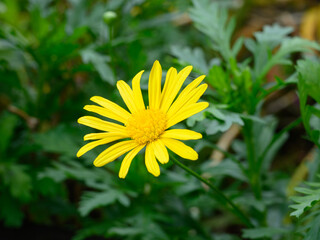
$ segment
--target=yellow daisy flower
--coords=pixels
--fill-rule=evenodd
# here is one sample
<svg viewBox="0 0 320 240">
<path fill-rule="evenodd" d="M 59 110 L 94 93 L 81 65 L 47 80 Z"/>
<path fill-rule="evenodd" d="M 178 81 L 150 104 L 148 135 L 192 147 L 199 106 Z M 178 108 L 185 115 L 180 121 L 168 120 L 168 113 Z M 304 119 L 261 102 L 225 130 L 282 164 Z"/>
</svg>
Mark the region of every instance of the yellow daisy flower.
<svg viewBox="0 0 320 240">
<path fill-rule="evenodd" d="M 140 81 L 143 71 L 141 71 L 132 79 L 132 90 L 126 82 L 121 80 L 117 82 L 117 87 L 124 101 L 130 112 L 116 104 L 106 99 L 99 96 L 94 96 L 90 100 L 100 105 L 86 105 L 84 109 L 119 122 L 120 124 L 103 120 L 92 116 L 85 116 L 78 119 L 78 123 L 103 131 L 100 133 L 92 133 L 84 136 L 84 140 L 95 140 L 83 146 L 77 153 L 78 158 L 94 147 L 122 139 L 126 139 L 112 145 L 97 156 L 93 163 L 97 168 L 113 161 L 125 153 L 129 152 L 124 158 L 122 162 L 119 174 L 119 178 L 125 178 L 128 172 L 131 163 L 134 157 L 145 147 L 145 163 L 148 171 L 155 176 L 160 176 L 160 169 L 157 160 L 163 164 L 167 163 L 169 160 L 168 148 L 183 158 L 193 160 L 197 160 L 198 156 L 197 152 L 178 140 L 185 140 L 198 139 L 202 138 L 202 134 L 186 129 L 167 129 L 208 107 L 208 102 L 197 102 L 207 88 L 207 84 L 199 85 L 205 77 L 204 74 L 194 80 L 182 90 L 180 94 L 176 97 L 185 80 L 192 70 L 192 66 L 187 66 L 178 73 L 176 69 L 172 67 L 168 70 L 164 86 L 161 92 L 162 69 L 159 62 L 155 60 L 149 78 L 149 89 L 148 93 L 149 101 L 149 105 L 146 109 L 142 95 L 140 85 Z"/>
</svg>

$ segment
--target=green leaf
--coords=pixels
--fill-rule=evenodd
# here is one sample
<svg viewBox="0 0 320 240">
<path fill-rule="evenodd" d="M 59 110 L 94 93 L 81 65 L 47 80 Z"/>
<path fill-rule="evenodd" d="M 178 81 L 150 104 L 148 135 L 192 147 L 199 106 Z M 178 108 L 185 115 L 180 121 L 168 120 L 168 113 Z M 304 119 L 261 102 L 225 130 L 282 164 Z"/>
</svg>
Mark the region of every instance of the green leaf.
<svg viewBox="0 0 320 240">
<path fill-rule="evenodd" d="M 295 210 L 289 215 L 291 216 L 295 216 L 299 218 L 302 214 L 313 206 L 318 202 L 320 201 L 320 183 L 314 182 L 316 183 L 311 183 L 312 187 L 308 188 L 302 187 L 295 188 L 295 190 L 299 193 L 305 194 L 302 196 L 295 196 L 290 199 L 297 203 L 289 206 Z"/>
<path fill-rule="evenodd" d="M 0 120 L 1 124 L 0 125 L 0 156 L 5 154 L 5 152 L 7 148 L 10 143 L 11 139 L 13 136 L 14 130 L 18 122 L 18 120 L 17 116 L 7 113 L 5 113 L 1 115 Z"/>
<path fill-rule="evenodd" d="M 274 24 L 270 26 L 265 26 L 263 27 L 263 31 L 254 33 L 254 35 L 258 43 L 263 43 L 267 45 L 270 50 L 272 50 L 277 46 L 285 39 L 286 39 L 289 34 L 293 31 L 293 27 L 283 27 L 278 24 Z"/>
<path fill-rule="evenodd" d="M 193 6 L 190 11 L 190 16 L 194 23 L 197 29 L 205 34 L 210 37 L 213 41 L 213 49 L 220 52 L 224 59 L 228 62 L 230 58 L 233 58 L 231 49 L 230 48 L 230 43 L 231 39 L 235 26 L 235 19 L 231 18 L 228 22 L 228 14 L 227 9 L 218 3 L 205 0 L 193 0 Z"/>
<path fill-rule="evenodd" d="M 289 27 L 282 27 L 277 24 L 275 24 L 271 26 L 264 26 L 263 31 L 254 33 L 256 40 L 250 39 L 245 39 L 245 45 L 248 49 L 248 50 L 252 52 L 254 57 L 254 67 L 253 72 L 254 77 L 258 77 L 269 60 L 269 53 L 283 41 L 287 38 L 287 36 L 293 29 Z"/>
<path fill-rule="evenodd" d="M 121 192 L 119 191 L 110 189 L 110 190 L 102 192 L 86 192 L 82 195 L 79 207 L 79 211 L 82 216 L 86 216 L 87 215 L 94 209 L 102 206 L 106 206 L 114 203 L 118 200 L 121 204 L 125 206 L 129 206 L 130 202 L 129 198 Z"/>
<path fill-rule="evenodd" d="M 244 228 L 242 237 L 244 238 L 255 239 L 266 238 L 270 238 L 276 236 L 281 236 L 284 234 L 291 232 L 291 230 L 289 229 L 280 228 L 272 227 L 257 227 L 259 228 L 249 229 L 245 229 Z"/>
<path fill-rule="evenodd" d="M 245 125 L 239 114 L 225 110 L 219 109 L 213 106 L 210 107 L 206 109 L 206 111 L 212 114 L 216 119 L 212 119 L 212 120 L 207 119 L 203 122 L 206 127 L 205 131 L 208 135 L 212 135 L 217 133 L 218 132 L 224 132 L 228 130 L 232 125 L 233 124 L 237 124 L 241 126 Z"/>
<path fill-rule="evenodd" d="M 195 69 L 199 70 L 202 74 L 207 74 L 209 70 L 208 71 L 209 68 L 207 63 L 203 52 L 201 48 L 196 48 L 192 49 L 188 47 L 184 48 L 176 45 L 171 47 L 171 52 L 174 56 L 178 58 L 179 61 L 183 64 L 188 64 L 192 65 Z"/>
<path fill-rule="evenodd" d="M 135 227 L 112 227 L 114 228 L 110 228 L 109 233 L 113 235 L 124 236 L 132 236 L 142 234 L 144 232 L 143 229 L 142 229 Z"/>
<path fill-rule="evenodd" d="M 299 74 L 299 80 L 298 85 L 300 93 L 302 90 L 304 95 L 305 94 L 306 94 L 310 96 L 320 104 L 320 82 L 319 78 L 320 74 L 320 63 L 309 60 L 299 60 L 297 66 L 297 70 Z"/>
<path fill-rule="evenodd" d="M 203 171 L 207 173 L 207 172 L 211 174 L 213 178 L 216 176 L 230 176 L 236 179 L 246 182 L 248 181 L 247 177 L 244 174 L 242 170 L 237 163 L 236 163 L 229 159 L 225 159 L 217 165 L 215 166 L 210 166 L 210 162 L 208 160 L 208 163 L 203 165 L 202 168 Z"/>
<path fill-rule="evenodd" d="M 302 60 L 298 62 L 297 70 L 299 74 L 298 89 L 299 90 L 300 106 L 303 123 L 308 134 L 312 141 L 320 148 L 320 112 L 319 108 L 320 100 L 320 83 L 319 79 L 320 69 L 320 63 L 309 60 Z M 308 105 L 307 102 L 308 96 L 312 97 L 314 100 L 318 102 L 318 105 L 312 106 Z"/>
<path fill-rule="evenodd" d="M 34 134 L 33 138 L 36 144 L 41 147 L 45 151 L 55 153 L 62 153 L 67 156 L 74 157 L 79 149 L 79 144 L 76 142 L 81 142 L 82 138 L 80 129 L 72 125 L 60 124 L 55 128 L 51 129 L 46 132 Z M 75 141 L 76 138 L 79 141 Z"/>
<path fill-rule="evenodd" d="M 99 190 L 105 190 L 109 189 L 109 186 L 112 181 L 112 175 L 107 173 L 101 168 L 89 168 L 84 166 L 79 162 L 67 158 L 66 163 L 60 162 L 54 162 L 52 167 L 47 168 L 42 172 L 38 174 L 38 178 L 42 179 L 48 177 L 46 178 L 50 178 L 56 182 L 61 182 L 67 179 L 74 179 L 79 180 L 84 182 L 86 186 Z M 64 159 L 60 159 L 61 162 Z"/>
<path fill-rule="evenodd" d="M 288 138 L 288 133 L 286 132 L 278 136 L 276 133 L 277 121 L 274 117 L 265 117 L 262 122 L 257 121 L 253 122 L 254 124 L 253 130 L 255 146 L 255 151 L 261 165 L 263 171 L 268 171 L 273 160 L 277 153 L 283 145 Z"/>
<path fill-rule="evenodd" d="M 217 92 L 221 95 L 222 99 L 224 102 L 228 102 L 229 100 L 229 94 L 231 90 L 232 92 L 230 79 L 227 73 L 225 73 L 225 72 L 221 66 L 212 66 L 212 67 L 209 71 L 209 73 L 206 79 L 213 88 L 215 88 Z"/>
<path fill-rule="evenodd" d="M 270 59 L 267 63 L 262 70 L 259 78 L 262 78 L 271 68 L 273 66 L 277 64 L 282 64 L 284 65 L 291 64 L 291 61 L 287 60 L 286 57 L 290 54 L 297 52 L 311 52 L 313 48 L 314 49 L 316 50 L 320 50 L 320 46 L 318 43 L 304 39 L 297 37 L 293 37 L 295 38 L 289 38 L 282 42 L 282 43 L 279 49 Z"/>
<path fill-rule="evenodd" d="M 312 220 L 313 221 L 309 224 L 311 224 L 310 229 L 304 239 L 305 240 L 311 240 L 320 239 L 320 213 L 316 218 Z"/>
<path fill-rule="evenodd" d="M 66 26 L 66 33 L 70 34 L 77 29 L 83 27 L 88 27 L 100 40 L 107 41 L 106 36 L 108 32 L 108 26 L 103 23 L 103 17 L 102 19 L 103 13 L 107 10 L 106 5 L 102 2 L 97 2 L 93 4 L 85 0 L 71 0 L 67 2 L 69 2 L 72 7 L 68 7 L 66 14 L 67 21 Z"/>
<path fill-rule="evenodd" d="M 126 223 L 119 226 L 114 226 L 107 232 L 111 235 L 117 235 L 122 237 L 125 236 L 130 237 L 134 239 L 159 240 L 167 240 L 171 239 L 166 234 L 161 228 L 159 224 L 155 221 L 159 216 L 156 214 L 147 211 L 151 211 L 146 206 L 140 210 L 138 214 L 126 220 Z M 160 219 L 163 220 L 165 219 Z"/>
<path fill-rule="evenodd" d="M 10 191 L 10 192 L 13 197 L 25 202 L 30 200 L 31 199 L 31 195 L 32 183 L 31 178 L 27 172 L 26 174 L 26 166 L 19 165 L 10 163 L 11 164 L 6 164 L 0 165 L 0 174 L 2 175 L 4 184 L 9 187 Z"/>
<path fill-rule="evenodd" d="M 84 63 L 91 63 L 95 68 L 98 72 L 101 78 L 112 85 L 114 85 L 115 81 L 115 77 L 112 70 L 108 64 L 109 63 L 106 63 L 110 61 L 110 57 L 97 52 L 92 49 L 88 48 L 81 51 L 80 54 Z"/>
</svg>

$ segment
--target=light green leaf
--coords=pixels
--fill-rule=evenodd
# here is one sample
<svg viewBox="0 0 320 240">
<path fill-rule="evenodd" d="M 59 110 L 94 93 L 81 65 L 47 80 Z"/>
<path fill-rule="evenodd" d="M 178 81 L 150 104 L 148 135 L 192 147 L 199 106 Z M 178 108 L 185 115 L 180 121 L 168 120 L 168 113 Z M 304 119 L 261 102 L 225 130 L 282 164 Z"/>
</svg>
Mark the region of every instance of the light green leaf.
<svg viewBox="0 0 320 240">
<path fill-rule="evenodd" d="M 171 53 L 176 57 L 177 57 L 180 62 L 184 64 L 188 64 L 192 65 L 195 69 L 199 70 L 202 74 L 207 74 L 209 68 L 207 63 L 203 52 L 201 48 L 196 48 L 192 49 L 188 47 L 184 48 L 176 45 L 171 47 Z"/>
<path fill-rule="evenodd" d="M 89 63 L 93 64 L 93 65 L 98 72 L 101 78 L 112 85 L 115 83 L 115 77 L 112 70 L 108 64 L 109 63 L 106 63 L 110 61 L 110 57 L 97 52 L 92 49 L 88 48 L 86 49 L 85 49 L 80 52 L 82 59 L 84 63 Z"/>
<path fill-rule="evenodd" d="M 207 0 L 193 0 L 193 6 L 190 11 L 190 16 L 194 23 L 197 29 L 205 34 L 210 37 L 213 41 L 213 49 L 220 52 L 223 57 L 227 62 L 232 56 L 232 52 L 230 48 L 230 42 L 235 26 L 235 19 L 231 18 L 228 22 L 228 14 L 227 9 L 220 4 L 216 2 L 211 2 Z"/>
<path fill-rule="evenodd" d="M 305 91 L 306 94 L 310 96 L 320 104 L 320 63 L 309 60 L 299 60 L 297 66 L 297 70 L 299 74 L 299 81 L 298 83 L 299 91 Z"/>
<path fill-rule="evenodd" d="M 208 135 L 212 135 L 217 133 L 218 132 L 224 132 L 228 130 L 232 125 L 233 124 L 237 124 L 241 126 L 244 124 L 244 123 L 239 114 L 232 112 L 226 111 L 228 110 L 219 109 L 213 106 L 212 106 L 206 109 L 206 111 L 212 114 L 216 119 L 208 120 L 210 119 L 205 119 L 203 122 L 206 127 L 205 131 Z"/>
<path fill-rule="evenodd" d="M 121 192 L 114 190 L 111 189 L 103 192 L 86 192 L 82 195 L 79 207 L 79 211 L 82 216 L 86 216 L 87 215 L 94 209 L 102 206 L 106 206 L 114 203 L 118 200 L 122 205 L 129 206 L 130 202 L 129 198 Z"/>
<path fill-rule="evenodd" d="M 204 164 L 202 167 L 204 172 L 207 172 L 211 174 L 213 178 L 216 176 L 230 176 L 239 180 L 246 182 L 248 181 L 247 177 L 244 174 L 242 170 L 239 166 L 239 165 L 229 159 L 224 159 L 222 162 L 215 166 L 207 166 L 211 163 L 209 161 L 208 164 Z"/>
<path fill-rule="evenodd" d="M 262 70 L 259 78 L 263 77 L 271 68 L 273 66 L 277 64 L 292 64 L 290 63 L 292 62 L 285 58 L 290 54 L 297 52 L 311 52 L 313 48 L 314 49 L 316 50 L 320 50 L 320 46 L 318 43 L 304 39 L 297 37 L 293 37 L 295 38 L 289 38 L 283 41 L 279 49 L 268 61 Z"/>
<path fill-rule="evenodd" d="M 295 196 L 290 199 L 297 203 L 289 206 L 295 210 L 289 215 L 293 216 L 300 217 L 305 211 L 309 209 L 313 206 L 318 202 L 320 201 L 320 183 L 312 183 L 310 184 L 314 187 L 307 188 L 303 187 L 304 188 L 299 187 L 294 189 L 299 193 L 305 194 L 302 196 Z"/>
<path fill-rule="evenodd" d="M 61 124 L 55 128 L 51 129 L 46 132 L 34 134 L 33 138 L 36 144 L 41 147 L 45 151 L 55 153 L 62 153 L 68 156 L 73 157 L 75 156 L 79 148 L 79 144 L 75 141 L 76 138 L 80 142 L 82 137 L 79 128 L 74 128 L 74 126 L 67 125 Z"/>
<path fill-rule="evenodd" d="M 251 239 L 270 238 L 276 236 L 280 236 L 284 234 L 288 233 L 292 230 L 288 229 L 272 227 L 259 227 L 261 228 L 247 229 L 243 230 L 243 234 L 242 237 Z"/>
<path fill-rule="evenodd" d="M 254 33 L 255 39 L 256 37 L 257 42 L 267 44 L 267 45 L 271 51 L 272 50 L 277 46 L 285 39 L 286 39 L 289 34 L 293 31 L 293 28 L 291 27 L 283 27 L 277 24 L 276 24 L 269 26 L 265 26 L 263 27 L 263 31 Z"/>
<path fill-rule="evenodd" d="M 320 239 L 320 215 L 319 215 L 314 219 L 312 220 L 310 229 L 304 239 L 305 240 L 311 240 Z"/>
</svg>

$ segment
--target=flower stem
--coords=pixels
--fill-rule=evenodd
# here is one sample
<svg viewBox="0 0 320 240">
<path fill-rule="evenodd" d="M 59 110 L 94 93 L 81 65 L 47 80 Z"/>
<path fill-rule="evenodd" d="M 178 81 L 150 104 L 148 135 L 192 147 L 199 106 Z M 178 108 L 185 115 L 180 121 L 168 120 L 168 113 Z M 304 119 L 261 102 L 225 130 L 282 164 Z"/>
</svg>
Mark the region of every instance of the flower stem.
<svg viewBox="0 0 320 240">
<path fill-rule="evenodd" d="M 247 216 L 226 196 L 216 187 L 209 181 L 198 174 L 179 161 L 173 156 L 171 154 L 170 158 L 173 162 L 186 171 L 211 188 L 216 195 L 215 196 L 217 200 L 231 211 L 248 227 L 254 227 L 253 225 Z"/>
</svg>

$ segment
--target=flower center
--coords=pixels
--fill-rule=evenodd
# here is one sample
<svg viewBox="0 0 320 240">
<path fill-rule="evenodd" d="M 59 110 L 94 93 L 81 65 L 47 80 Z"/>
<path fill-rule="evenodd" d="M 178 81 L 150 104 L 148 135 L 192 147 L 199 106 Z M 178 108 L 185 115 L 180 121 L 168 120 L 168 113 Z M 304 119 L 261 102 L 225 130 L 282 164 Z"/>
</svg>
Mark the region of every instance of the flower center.
<svg viewBox="0 0 320 240">
<path fill-rule="evenodd" d="M 166 128 L 167 123 L 167 119 L 166 114 L 159 110 L 148 109 L 142 110 L 131 115 L 126 125 L 127 131 L 130 137 L 135 140 L 139 144 L 145 144 L 153 141 L 159 138 Z"/>
</svg>

